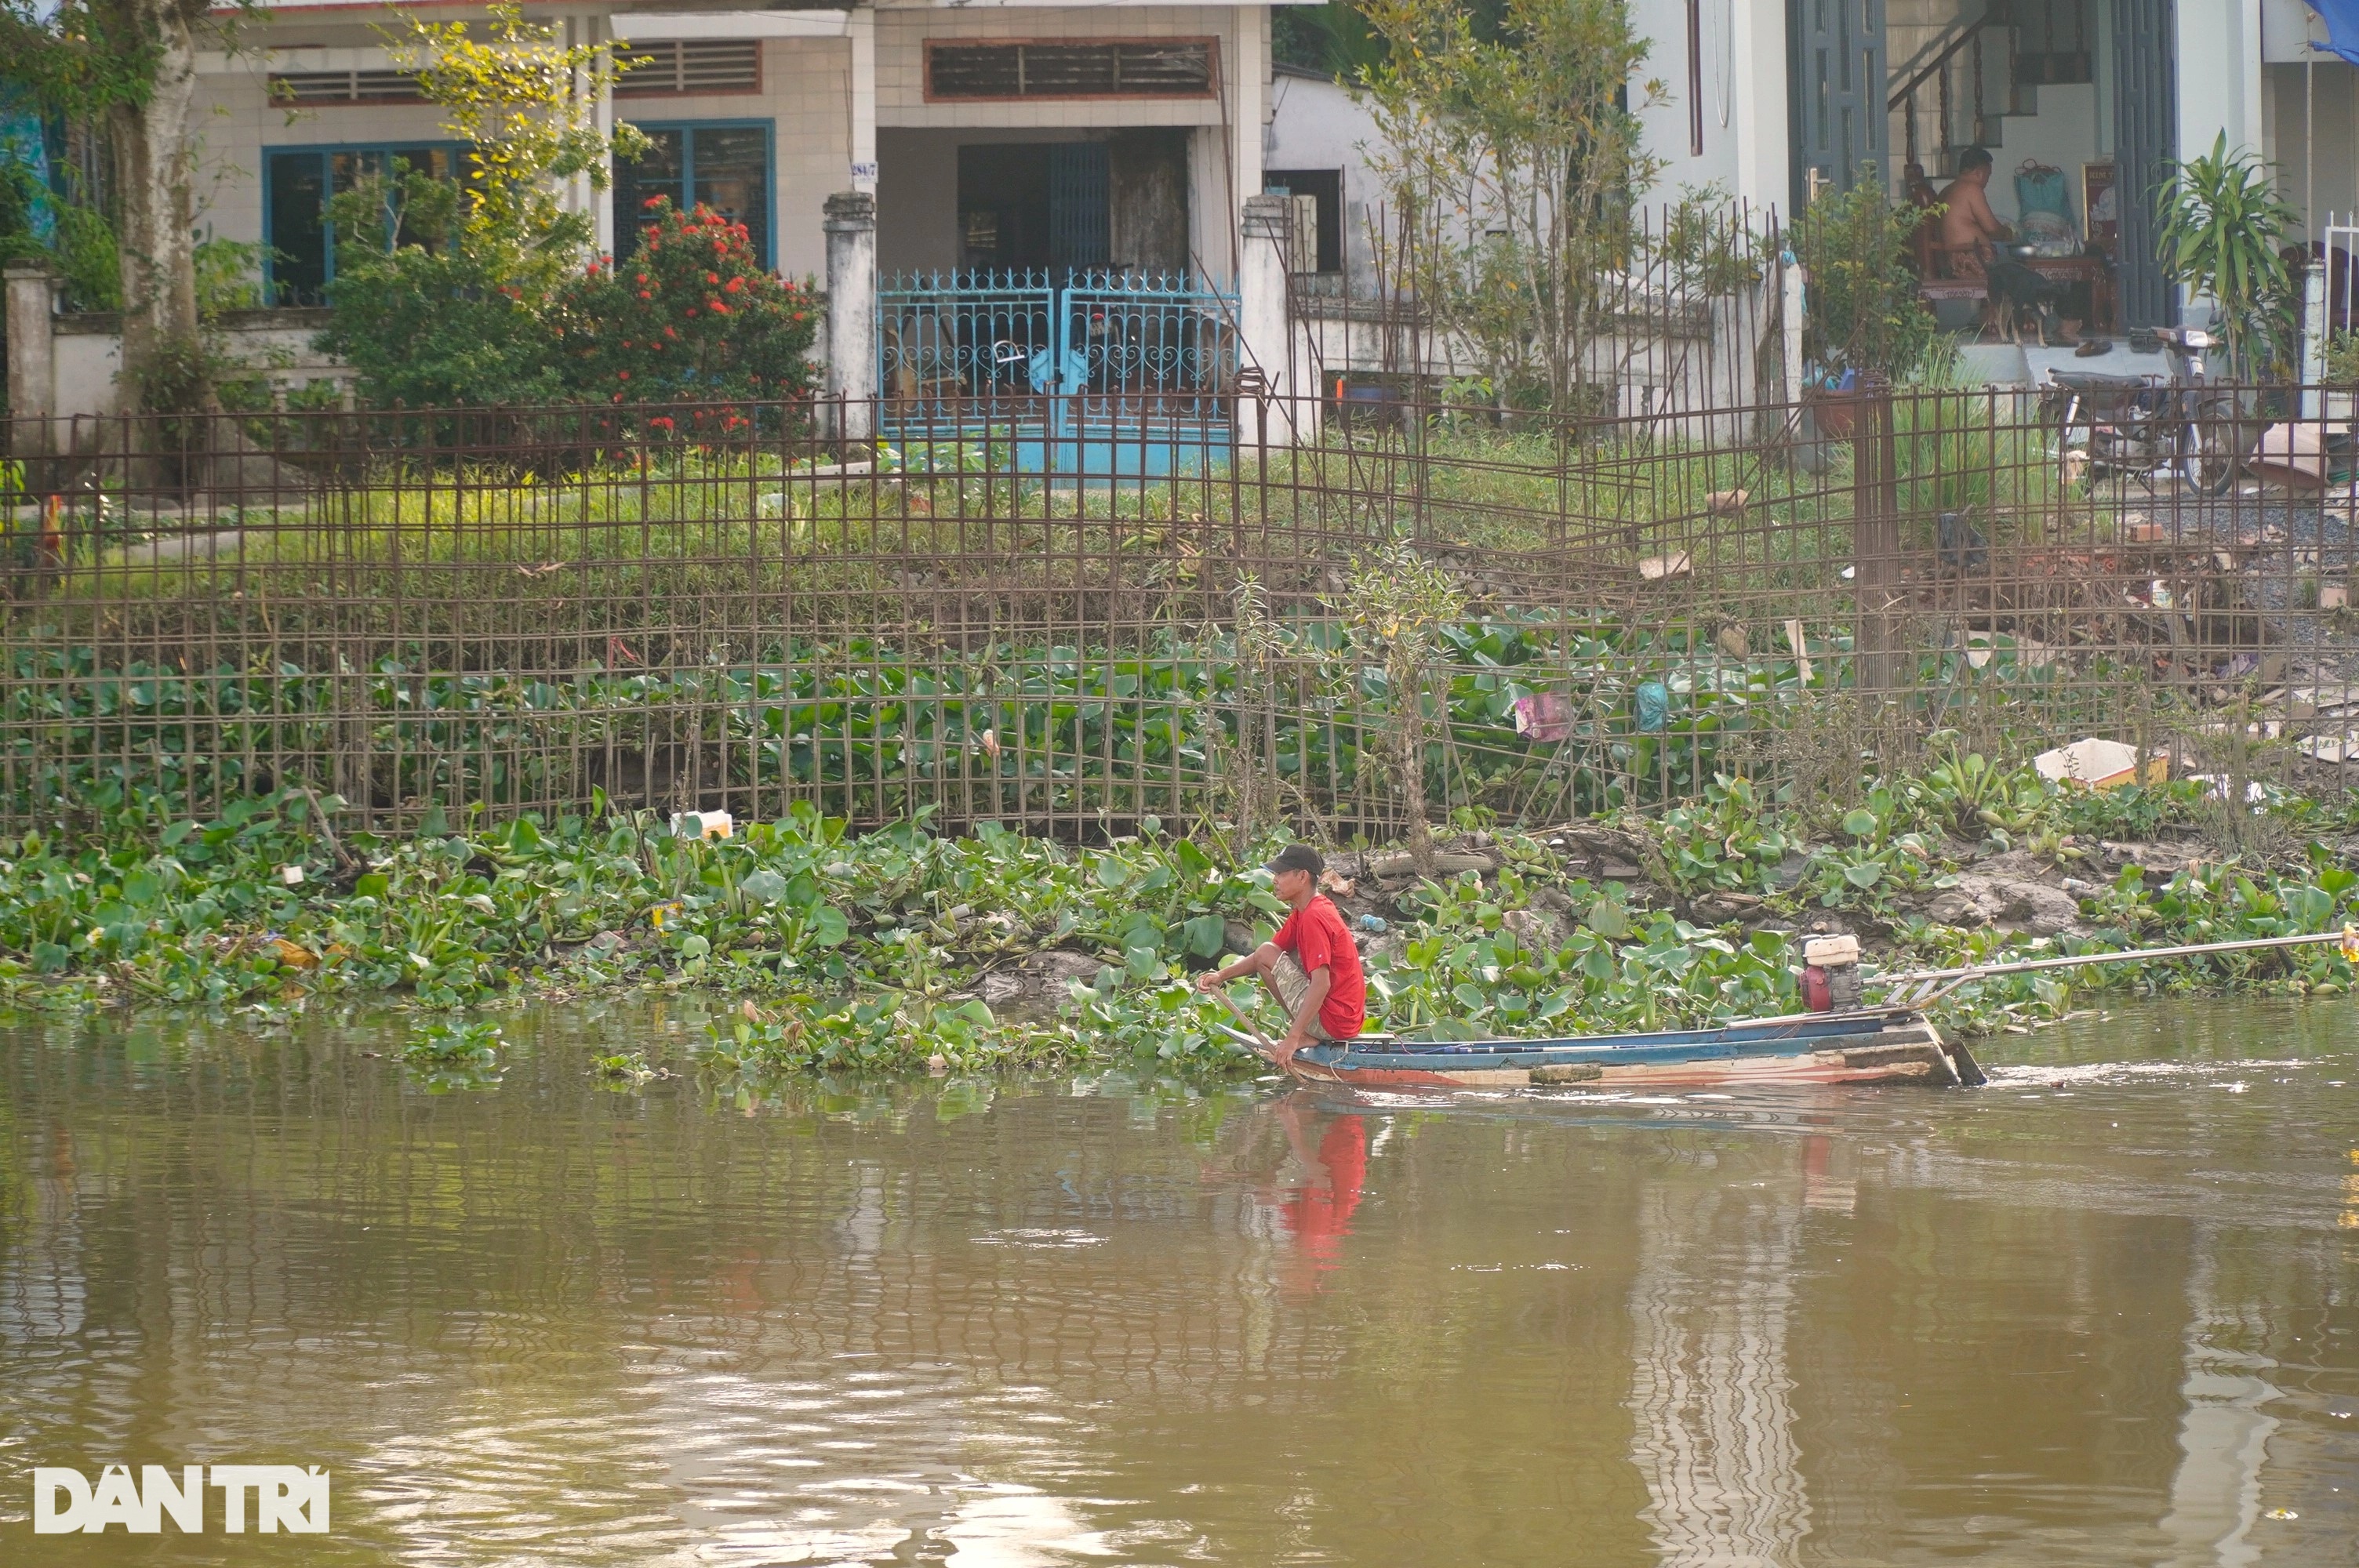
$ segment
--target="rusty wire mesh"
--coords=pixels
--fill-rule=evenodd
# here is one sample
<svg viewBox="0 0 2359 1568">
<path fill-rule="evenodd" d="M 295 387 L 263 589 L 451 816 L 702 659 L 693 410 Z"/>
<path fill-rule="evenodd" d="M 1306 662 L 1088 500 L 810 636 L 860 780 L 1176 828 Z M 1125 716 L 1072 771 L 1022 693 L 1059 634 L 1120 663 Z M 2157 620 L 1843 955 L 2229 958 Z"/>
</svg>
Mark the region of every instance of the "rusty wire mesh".
<svg viewBox="0 0 2359 1568">
<path fill-rule="evenodd" d="M 2201 489 L 2190 470 L 2097 465 L 2054 401 L 2009 392 L 1907 391 L 1884 400 L 1570 421 L 1399 401 L 1290 410 L 1248 400 L 1219 439 L 1191 451 L 1148 429 L 1018 459 L 1005 428 L 949 408 L 834 410 L 900 431 L 897 443 L 847 463 L 786 411 L 538 409 L 454 414 L 225 416 L 158 429 L 121 420 L 15 429 L 0 706 L 0 817 L 70 827 L 132 800 L 170 816 L 209 816 L 238 795 L 291 786 L 338 795 L 372 828 L 609 804 L 772 817 L 798 799 L 866 824 L 931 809 L 945 825 L 994 819 L 1059 833 L 1121 832 L 1143 817 L 1287 817 L 1330 833 L 1386 832 L 1407 796 L 1385 739 L 1413 724 L 1427 800 L 1532 821 L 1694 798 L 1723 772 L 1838 795 L 1941 730 L 2010 752 L 2092 733 L 2178 753 L 2340 772 L 2359 712 L 2350 481 Z M 1382 582 L 1410 564 L 1437 570 L 1464 608 L 1426 627 L 1381 624 Z"/>
</svg>

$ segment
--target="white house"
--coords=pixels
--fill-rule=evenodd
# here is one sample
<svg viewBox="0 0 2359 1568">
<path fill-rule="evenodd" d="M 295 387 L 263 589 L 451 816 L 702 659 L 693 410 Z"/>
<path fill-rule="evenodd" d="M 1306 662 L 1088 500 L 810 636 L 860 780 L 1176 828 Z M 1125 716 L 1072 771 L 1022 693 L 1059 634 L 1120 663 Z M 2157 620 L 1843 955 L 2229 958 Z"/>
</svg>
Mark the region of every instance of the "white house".
<svg viewBox="0 0 2359 1568">
<path fill-rule="evenodd" d="M 1755 207 L 1793 212 L 1819 183 L 1849 188 L 1865 164 L 1897 191 L 1911 160 L 1939 187 L 1965 146 L 1986 146 L 1997 162 L 1992 205 L 2006 220 L 2018 217 L 2016 176 L 2027 163 L 2061 171 L 2078 238 L 2106 243 L 2116 268 L 2125 325 L 2161 323 L 2180 306 L 2154 257 L 2150 196 L 2168 160 L 2208 151 L 2218 135 L 2277 165 L 2281 189 L 2312 217 L 2359 207 L 2359 100 L 2352 67 L 2309 46 L 2328 35 L 2303 0 L 1631 0 L 1636 18 L 1653 44 L 1647 70 L 1669 86 L 1669 98 L 1646 111 L 1650 140 L 1670 188 L 1717 183 Z M 2098 196 L 2094 232 L 2087 205 Z"/>
<path fill-rule="evenodd" d="M 655 153 L 617 171 L 616 190 L 594 202 L 603 244 L 626 251 L 634 240 L 626 215 L 654 193 L 712 205 L 746 222 L 767 261 L 790 275 L 824 273 L 823 204 L 832 194 L 873 193 L 879 269 L 1142 267 L 1229 278 L 1237 267 L 1240 202 L 1258 191 L 1271 88 L 1267 4 L 937 4 L 895 0 L 832 8 L 695 0 L 694 10 L 653 4 L 526 5 L 527 16 L 556 23 L 568 41 L 619 40 L 636 61 L 599 110 L 647 130 Z M 275 304 L 314 302 L 336 265 L 319 212 L 329 195 L 396 155 L 439 162 L 455 150 L 385 45 L 394 9 L 375 0 L 269 2 L 240 29 L 240 48 L 202 60 L 205 222 L 218 234 L 266 241 L 275 253 L 266 280 Z M 431 18 L 482 9 L 430 1 L 410 8 Z"/>
<path fill-rule="evenodd" d="M 1296 198 L 1297 287 L 1313 292 L 1365 297 L 1375 292 L 1382 235 L 1387 232 L 1384 188 L 1370 150 L 1382 143 L 1376 122 L 1367 104 L 1339 81 L 1317 70 L 1279 62 L 1273 70 L 1272 103 L 1264 151 L 1264 190 Z"/>
<path fill-rule="evenodd" d="M 707 0 L 527 3 L 571 41 L 620 40 L 637 62 L 599 110 L 646 129 L 656 149 L 603 196 L 577 189 L 609 249 L 627 251 L 639 202 L 658 192 L 743 218 L 769 264 L 789 274 L 828 276 L 830 242 L 860 263 L 834 280 L 831 352 L 842 387 L 865 389 L 845 368 L 895 358 L 923 335 L 877 309 L 876 274 L 1186 275 L 1190 287 L 1227 295 L 1154 306 L 1176 342 L 1210 343 L 1254 312 L 1234 302 L 1252 240 L 1245 200 L 1282 192 L 1290 222 L 1257 219 L 1266 244 L 1286 246 L 1294 299 L 1375 294 L 1385 225 L 1370 114 L 1335 82 L 1272 63 L 1267 1 L 1181 5 L 1130 0 L 883 0 L 832 7 Z M 1629 0 L 1668 95 L 1643 111 L 1666 196 L 1715 184 L 1759 212 L 1791 213 L 1820 186 L 1879 177 L 1897 190 L 1912 160 L 1940 184 L 1968 145 L 1989 146 L 1999 164 L 1991 197 L 2003 218 L 2017 216 L 2016 173 L 2027 164 L 2059 171 L 2075 240 L 2096 239 L 2113 254 L 2125 326 L 2168 320 L 2180 304 L 2155 261 L 2149 191 L 2169 158 L 2209 148 L 2218 134 L 2278 165 L 2284 191 L 2312 215 L 2359 209 L 2359 97 L 2353 67 L 2310 46 L 2326 34 L 2303 0 Z M 446 163 L 456 150 L 386 45 L 397 11 L 382 0 L 266 0 L 239 24 L 239 48 L 201 61 L 201 221 L 213 234 L 266 242 L 271 303 L 317 303 L 336 267 L 321 209 L 331 195 L 396 157 Z M 1071 382 L 1049 341 L 1120 351 L 1096 325 L 1006 329 L 1003 304 L 927 338 L 1020 366 L 882 370 L 886 388 Z M 426 16 L 485 15 L 479 0 L 418 0 Z M 53 408 L 96 406 L 57 372 Z M 1144 316 L 1086 316 L 1132 333 Z M 1200 389 L 1218 384 L 1218 366 L 1186 371 Z M 104 384 L 103 354 L 77 383 Z"/>
</svg>

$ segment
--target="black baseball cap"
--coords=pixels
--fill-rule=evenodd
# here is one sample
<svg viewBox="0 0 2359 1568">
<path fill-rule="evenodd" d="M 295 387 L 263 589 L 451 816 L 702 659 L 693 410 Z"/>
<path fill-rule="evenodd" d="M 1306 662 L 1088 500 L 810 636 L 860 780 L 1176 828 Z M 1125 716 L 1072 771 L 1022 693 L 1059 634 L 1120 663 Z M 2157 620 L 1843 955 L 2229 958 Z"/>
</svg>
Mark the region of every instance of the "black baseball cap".
<svg viewBox="0 0 2359 1568">
<path fill-rule="evenodd" d="M 1324 864 L 1321 856 L 1308 844 L 1296 843 L 1286 846 L 1265 868 L 1274 874 L 1285 871 L 1307 871 L 1315 880 L 1323 873 Z"/>
</svg>

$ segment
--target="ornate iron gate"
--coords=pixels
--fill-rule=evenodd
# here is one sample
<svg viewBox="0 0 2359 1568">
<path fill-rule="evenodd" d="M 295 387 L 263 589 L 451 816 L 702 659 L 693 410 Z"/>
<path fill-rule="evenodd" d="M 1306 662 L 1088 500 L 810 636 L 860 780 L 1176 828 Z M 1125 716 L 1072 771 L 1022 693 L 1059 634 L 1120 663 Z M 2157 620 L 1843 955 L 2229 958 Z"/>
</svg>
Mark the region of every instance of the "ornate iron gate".
<svg viewBox="0 0 2359 1568">
<path fill-rule="evenodd" d="M 878 290 L 878 385 L 885 403 L 879 429 L 888 441 L 1009 442 L 1013 471 L 1099 475 L 1191 471 L 1227 455 L 1237 362 L 1236 298 L 1188 276 L 1074 270 L 1061 285 L 1042 272 L 904 274 Z"/>
</svg>

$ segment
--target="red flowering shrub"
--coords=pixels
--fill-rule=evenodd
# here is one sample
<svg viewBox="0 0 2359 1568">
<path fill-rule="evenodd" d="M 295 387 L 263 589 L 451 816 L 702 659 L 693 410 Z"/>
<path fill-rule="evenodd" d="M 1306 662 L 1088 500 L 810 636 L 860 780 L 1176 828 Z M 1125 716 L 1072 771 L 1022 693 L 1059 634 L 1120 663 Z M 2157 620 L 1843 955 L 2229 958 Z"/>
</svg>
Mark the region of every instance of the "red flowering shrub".
<svg viewBox="0 0 2359 1568">
<path fill-rule="evenodd" d="M 806 398 L 812 384 L 808 357 L 820 316 L 808 287 L 764 271 L 756 263 L 745 228 L 700 204 L 693 212 L 679 213 L 667 198 L 657 198 L 645 210 L 638 249 L 621 264 L 596 262 L 571 283 L 556 314 L 560 362 L 568 381 L 601 402 L 680 403 L 776 402 Z M 740 428 L 745 416 L 725 408 L 711 411 L 702 422 Z"/>
</svg>

